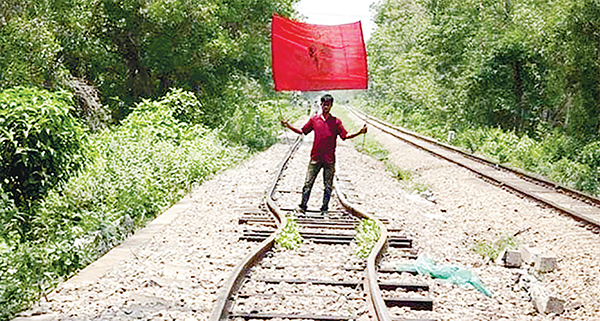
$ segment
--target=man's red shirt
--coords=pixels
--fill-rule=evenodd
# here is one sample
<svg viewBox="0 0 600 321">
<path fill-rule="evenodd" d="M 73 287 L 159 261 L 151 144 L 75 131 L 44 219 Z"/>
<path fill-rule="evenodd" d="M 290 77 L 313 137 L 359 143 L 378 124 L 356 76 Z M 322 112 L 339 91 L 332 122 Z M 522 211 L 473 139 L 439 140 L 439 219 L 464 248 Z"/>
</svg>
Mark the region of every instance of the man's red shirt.
<svg viewBox="0 0 600 321">
<path fill-rule="evenodd" d="M 308 122 L 303 126 L 302 131 L 305 135 L 314 130 L 315 134 L 311 155 L 311 160 L 319 163 L 334 164 L 335 162 L 335 158 L 336 140 L 338 135 L 345 140 L 347 136 L 347 132 L 343 126 L 341 121 L 330 114 L 325 120 L 322 115 L 317 115 L 310 118 Z"/>
</svg>

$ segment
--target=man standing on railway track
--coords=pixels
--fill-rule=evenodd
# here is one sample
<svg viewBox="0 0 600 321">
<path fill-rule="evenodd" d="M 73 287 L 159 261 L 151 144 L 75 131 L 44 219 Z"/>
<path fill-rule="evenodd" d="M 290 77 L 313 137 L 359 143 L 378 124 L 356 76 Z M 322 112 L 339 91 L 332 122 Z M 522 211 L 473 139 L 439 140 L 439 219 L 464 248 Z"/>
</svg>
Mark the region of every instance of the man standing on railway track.
<svg viewBox="0 0 600 321">
<path fill-rule="evenodd" d="M 314 130 L 315 134 L 311 153 L 311 157 L 305 182 L 302 192 L 302 199 L 299 207 L 302 212 L 306 211 L 309 198 L 315 180 L 319 172 L 323 169 L 324 190 L 323 203 L 321 209 L 321 214 L 326 214 L 333 187 L 333 181 L 335 170 L 335 153 L 337 136 L 344 140 L 353 138 L 367 132 L 366 124 L 357 132 L 352 134 L 348 134 L 340 120 L 330 114 L 334 99 L 331 95 L 327 94 L 321 98 L 321 105 L 322 113 L 311 117 L 305 125 L 300 129 L 294 127 L 285 120 L 281 120 L 282 125 L 298 134 L 307 134 Z"/>
</svg>

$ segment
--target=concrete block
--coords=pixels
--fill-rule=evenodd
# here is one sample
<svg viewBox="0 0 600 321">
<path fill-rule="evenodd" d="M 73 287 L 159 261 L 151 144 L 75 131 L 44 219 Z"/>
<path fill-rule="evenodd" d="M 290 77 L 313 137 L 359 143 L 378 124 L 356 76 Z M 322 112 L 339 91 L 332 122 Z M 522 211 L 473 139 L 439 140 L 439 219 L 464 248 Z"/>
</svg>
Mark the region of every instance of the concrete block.
<svg viewBox="0 0 600 321">
<path fill-rule="evenodd" d="M 522 256 L 520 251 L 511 250 L 503 249 L 499 254 L 495 261 L 496 264 L 498 264 L 502 265 L 506 267 L 514 268 L 518 268 L 521 267 L 522 261 Z"/>
<path fill-rule="evenodd" d="M 564 311 L 565 304 L 565 300 L 562 299 L 555 295 L 551 294 L 544 288 L 540 285 L 535 284 L 531 286 L 530 293 L 534 306 L 538 312 L 545 314 L 553 313 L 560 314 Z"/>
<path fill-rule="evenodd" d="M 558 268 L 558 262 L 556 256 L 552 255 L 544 254 L 545 255 L 540 255 L 535 258 L 534 263 L 534 269 L 539 272 L 543 273 L 552 271 Z"/>
<path fill-rule="evenodd" d="M 531 246 L 527 245 L 521 245 L 519 249 L 521 253 L 522 259 L 522 261 L 528 264 L 532 264 L 534 263 L 536 258 L 540 256 L 542 254 L 542 250 L 536 247 Z"/>
<path fill-rule="evenodd" d="M 522 263 L 522 255 L 520 251 L 511 250 L 507 250 L 504 255 L 504 259 L 503 260 L 506 267 L 516 268 L 520 268 Z"/>
</svg>

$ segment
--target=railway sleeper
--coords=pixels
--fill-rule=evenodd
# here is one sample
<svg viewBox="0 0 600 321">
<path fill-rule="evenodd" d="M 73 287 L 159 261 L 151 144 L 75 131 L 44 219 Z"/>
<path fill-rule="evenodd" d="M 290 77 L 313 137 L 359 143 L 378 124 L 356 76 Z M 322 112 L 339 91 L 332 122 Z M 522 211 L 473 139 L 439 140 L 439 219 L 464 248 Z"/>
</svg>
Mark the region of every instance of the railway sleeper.
<svg viewBox="0 0 600 321">
<path fill-rule="evenodd" d="M 324 217 L 319 217 L 312 216 L 308 217 L 302 217 L 296 218 L 296 222 L 300 224 L 303 223 L 312 223 L 333 224 L 349 224 L 353 225 L 358 223 L 358 220 L 346 219 L 340 219 Z M 237 221 L 241 224 L 251 222 L 275 222 L 272 217 L 262 216 L 243 216 Z"/>
<path fill-rule="evenodd" d="M 388 307 L 408 307 L 413 310 L 417 310 L 432 311 L 433 309 L 433 300 L 430 298 L 414 298 L 384 297 L 384 301 Z"/>
<path fill-rule="evenodd" d="M 323 244 L 350 244 L 351 240 L 344 239 L 326 238 L 309 238 L 312 242 L 316 243 Z M 260 236 L 244 236 L 240 237 L 240 240 L 252 241 L 256 241 L 260 242 L 266 240 L 264 239 L 268 238 L 262 235 L 258 235 Z"/>
<path fill-rule="evenodd" d="M 296 213 L 294 216 L 298 219 L 307 219 L 324 218 L 338 220 L 344 220 L 348 221 L 357 222 L 361 220 L 351 215 L 347 211 L 343 210 L 330 210 L 326 215 L 322 215 L 319 210 L 307 210 L 303 213 Z M 269 212 L 260 210 L 262 211 L 251 211 L 253 212 L 243 211 L 242 217 L 249 218 L 254 218 L 258 219 L 265 218 L 272 218 L 272 216 Z M 387 224 L 390 221 L 386 218 L 379 218 L 380 221 Z M 289 209 L 282 209 L 283 211 L 292 212 L 295 210 Z"/>
<path fill-rule="evenodd" d="M 230 313 L 229 316 L 230 319 L 241 318 L 248 320 L 259 319 L 257 320 L 278 319 L 284 319 L 297 320 L 302 319 L 306 320 L 327 321 L 338 321 L 355 320 L 355 317 L 351 316 L 340 316 L 318 315 L 287 314 L 248 313 Z"/>
<path fill-rule="evenodd" d="M 395 268 L 385 267 L 377 270 L 378 273 L 406 273 L 414 275 L 416 275 L 419 273 L 415 270 L 407 269 L 401 269 Z"/>
<path fill-rule="evenodd" d="M 334 227 L 343 226 L 347 226 L 354 229 L 358 222 L 347 220 L 321 219 L 297 219 L 296 222 L 300 225 L 316 225 Z M 238 224 L 264 224 L 268 225 L 275 226 L 276 222 L 272 219 L 268 218 L 242 217 L 238 219 Z"/>
<path fill-rule="evenodd" d="M 320 285 L 339 286 L 356 288 L 363 285 L 363 280 L 357 281 L 348 281 L 326 280 L 297 279 L 256 279 L 256 281 L 271 284 L 287 283 L 292 284 L 307 284 Z M 380 289 L 392 291 L 398 289 L 402 289 L 406 291 L 429 291 L 429 285 L 422 283 L 404 283 L 385 281 L 378 281 Z"/>
<path fill-rule="evenodd" d="M 303 229 L 299 232 L 303 235 L 322 235 L 323 231 L 319 231 L 318 228 L 324 229 L 328 229 L 328 226 L 311 227 L 299 226 Z M 244 233 L 263 234 L 269 235 L 275 232 L 275 229 L 269 229 L 252 227 L 244 229 Z M 388 241 L 395 242 L 403 242 L 412 243 L 412 240 L 407 237 L 403 235 L 388 235 Z M 353 231 L 348 232 L 340 232 L 330 233 L 330 235 L 337 235 L 343 237 L 354 237 L 357 233 Z M 312 231 L 316 229 L 318 231 Z"/>
<path fill-rule="evenodd" d="M 300 232 L 303 238 L 313 241 L 314 243 L 337 244 L 349 244 L 354 239 L 354 235 L 348 234 L 322 234 L 314 233 Z M 270 236 L 274 232 L 264 231 L 252 231 L 246 232 L 240 238 L 240 240 L 253 241 L 263 241 Z M 389 247 L 403 248 L 412 248 L 412 240 L 404 238 L 389 238 L 388 243 Z"/>
<path fill-rule="evenodd" d="M 272 229 L 245 229 L 244 232 L 245 234 L 266 235 L 270 235 L 276 231 Z M 407 238 L 406 236 L 398 235 L 389 235 L 388 238 L 388 242 L 399 242 L 408 243 L 412 244 L 412 239 Z M 305 235 L 307 236 L 324 235 L 322 231 L 310 231 L 316 228 L 305 228 L 299 232 L 304 236 Z M 332 233 L 326 235 L 337 236 L 342 238 L 347 237 L 353 238 L 356 234 L 354 231 L 346 233 L 342 232 Z"/>
</svg>

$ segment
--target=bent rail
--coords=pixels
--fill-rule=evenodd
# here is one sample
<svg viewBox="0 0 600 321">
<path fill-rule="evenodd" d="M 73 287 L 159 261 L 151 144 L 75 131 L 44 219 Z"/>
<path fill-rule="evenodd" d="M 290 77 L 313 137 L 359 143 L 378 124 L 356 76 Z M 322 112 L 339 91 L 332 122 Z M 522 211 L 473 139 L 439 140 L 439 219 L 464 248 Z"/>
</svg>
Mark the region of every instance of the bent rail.
<svg viewBox="0 0 600 321">
<path fill-rule="evenodd" d="M 211 321 L 221 321 L 227 319 L 227 312 L 230 306 L 231 302 L 230 298 L 240 287 L 242 283 L 241 281 L 247 274 L 251 266 L 261 259 L 274 245 L 276 236 L 281 232 L 285 224 L 282 224 L 285 215 L 275 203 L 272 197 L 274 193 L 277 183 L 291 156 L 298 148 L 303 136 L 299 136 L 290 149 L 279 167 L 274 180 L 268 191 L 266 199 L 267 206 L 273 213 L 278 222 L 277 230 L 265 240 L 254 250 L 245 257 L 234 269 L 230 277 L 225 283 L 217 300 L 214 308 L 209 319 Z"/>
<path fill-rule="evenodd" d="M 238 291 L 242 284 L 241 280 L 246 276 L 252 266 L 257 262 L 262 259 L 267 252 L 273 248 L 276 237 L 284 227 L 284 222 L 285 214 L 273 200 L 273 195 L 279 179 L 293 153 L 297 150 L 302 140 L 301 135 L 287 153 L 279 168 L 275 178 L 267 193 L 266 204 L 277 220 L 277 230 L 261 243 L 258 247 L 246 256 L 235 268 L 229 278 L 224 285 L 214 307 L 209 320 L 212 321 L 223 321 L 227 319 L 229 310 L 233 301 L 231 299 L 233 294 Z M 364 285 L 371 314 L 376 317 L 378 321 L 391 321 L 388 309 L 382 296 L 377 280 L 377 273 L 376 269 L 377 263 L 387 247 L 387 230 L 384 224 L 380 220 L 351 204 L 340 190 L 337 181 L 334 181 L 334 188 L 341 204 L 354 215 L 360 218 L 370 219 L 376 222 L 380 230 L 380 237 L 367 259 L 366 275 Z"/>
<path fill-rule="evenodd" d="M 338 187 L 337 179 L 334 183 L 334 188 L 341 204 L 353 214 L 359 217 L 374 220 L 380 229 L 380 237 L 378 241 L 375 245 L 367 259 L 367 264 L 365 282 L 365 290 L 374 316 L 380 321 L 392 321 L 387 307 L 381 293 L 377 280 L 377 276 L 376 267 L 379 260 L 387 247 L 387 229 L 383 223 L 373 215 L 367 214 L 365 210 L 358 209 L 356 205 L 352 205 Z"/>
</svg>

